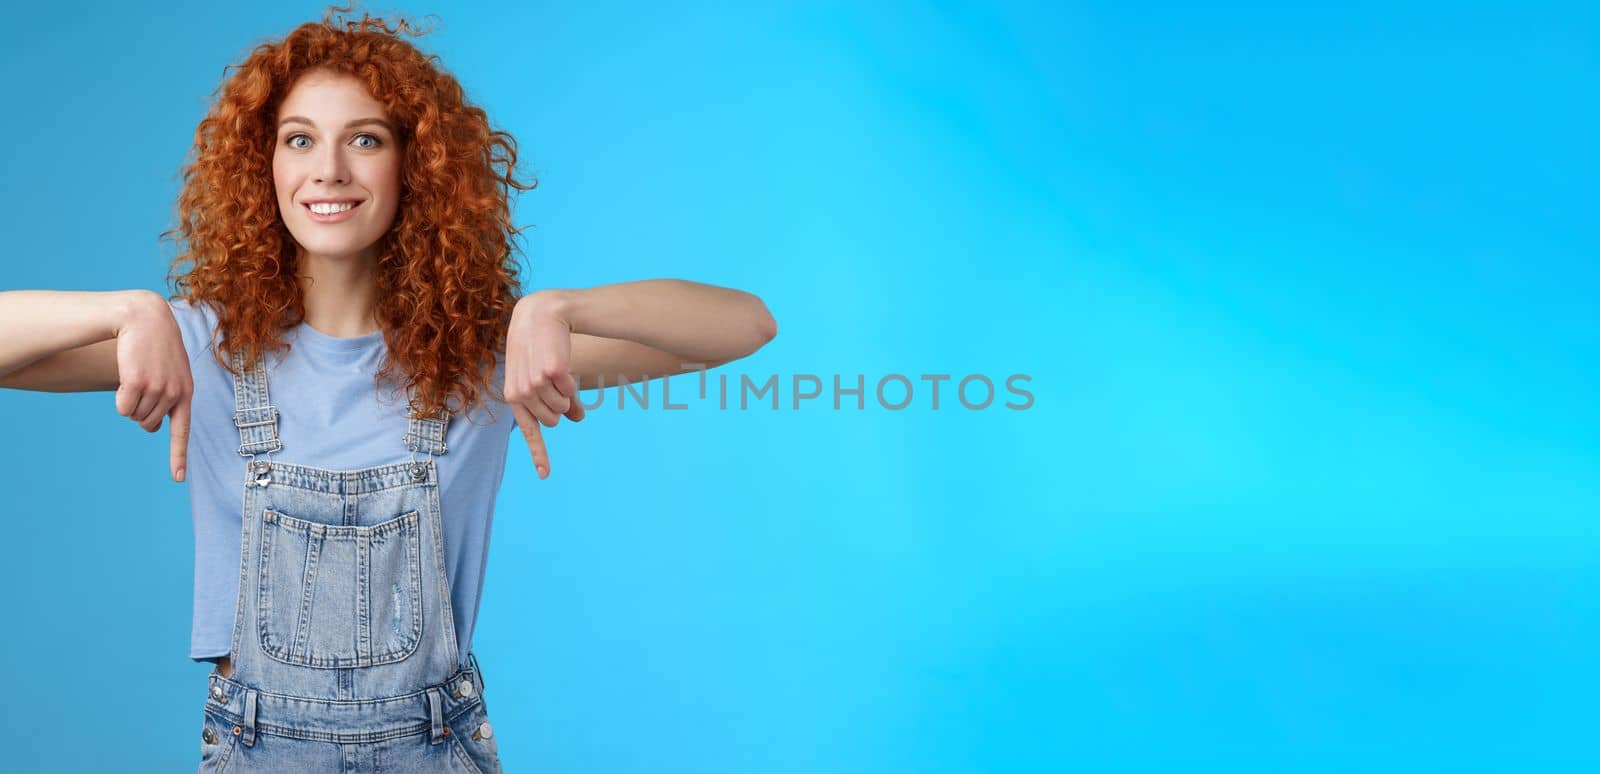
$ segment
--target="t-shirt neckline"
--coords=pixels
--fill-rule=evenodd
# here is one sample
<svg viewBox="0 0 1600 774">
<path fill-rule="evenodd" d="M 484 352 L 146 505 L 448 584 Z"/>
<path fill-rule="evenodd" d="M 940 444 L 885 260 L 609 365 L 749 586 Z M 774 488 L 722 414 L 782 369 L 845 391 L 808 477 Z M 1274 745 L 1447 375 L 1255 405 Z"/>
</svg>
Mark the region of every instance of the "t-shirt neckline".
<svg viewBox="0 0 1600 774">
<path fill-rule="evenodd" d="M 348 352 L 366 349 L 382 341 L 383 333 L 381 329 L 356 337 L 337 337 L 318 331 L 303 320 L 296 327 L 300 340 L 322 350 Z"/>
</svg>

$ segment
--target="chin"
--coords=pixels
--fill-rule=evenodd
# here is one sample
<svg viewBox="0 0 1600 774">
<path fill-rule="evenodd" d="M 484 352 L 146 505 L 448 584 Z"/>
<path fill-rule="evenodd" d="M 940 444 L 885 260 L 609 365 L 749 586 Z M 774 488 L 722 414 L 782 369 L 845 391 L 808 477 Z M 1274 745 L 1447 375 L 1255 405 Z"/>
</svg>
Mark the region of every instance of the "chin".
<svg viewBox="0 0 1600 774">
<path fill-rule="evenodd" d="M 362 254 L 376 245 L 376 240 L 365 241 L 353 239 L 330 239 L 323 235 L 317 235 L 323 238 L 301 239 L 298 235 L 294 235 L 296 244 L 304 251 L 323 257 L 336 259 L 353 258 Z"/>
</svg>

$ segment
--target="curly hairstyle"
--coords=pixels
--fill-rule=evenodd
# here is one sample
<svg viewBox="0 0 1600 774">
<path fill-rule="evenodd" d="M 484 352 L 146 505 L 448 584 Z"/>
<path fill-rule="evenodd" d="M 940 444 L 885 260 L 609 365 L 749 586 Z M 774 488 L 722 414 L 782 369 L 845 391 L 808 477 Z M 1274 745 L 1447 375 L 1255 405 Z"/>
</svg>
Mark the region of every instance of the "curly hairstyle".
<svg viewBox="0 0 1600 774">
<path fill-rule="evenodd" d="M 394 223 L 378 242 L 376 315 L 389 350 L 374 382 L 406 387 L 411 410 L 420 417 L 468 410 L 487 390 L 499 401 L 504 399 L 491 384 L 495 354 L 505 352 L 505 331 L 520 288 L 512 241 L 521 231 L 510 222 L 510 189 L 530 190 L 538 184 L 516 178 L 516 142 L 508 133 L 491 129 L 484 110 L 467 102 L 461 86 L 436 61 L 399 36 L 427 34 L 402 18 L 393 24 L 363 13 L 360 20 L 334 18 L 350 8 L 330 8 L 321 22 L 304 23 L 282 39 L 257 45 L 242 64 L 227 67 L 210 111 L 198 126 L 177 204 L 178 226 L 162 233 L 182 246 L 167 275 L 176 299 L 210 303 L 218 317 L 216 358 L 233 372 L 225 353 L 242 352 L 247 367 L 265 354 L 290 348 L 281 334 L 303 321 L 305 312 L 296 274 L 296 245 L 277 209 L 272 168 L 276 109 L 299 78 L 313 69 L 354 75 L 385 109 L 402 145 L 401 195 Z"/>
</svg>

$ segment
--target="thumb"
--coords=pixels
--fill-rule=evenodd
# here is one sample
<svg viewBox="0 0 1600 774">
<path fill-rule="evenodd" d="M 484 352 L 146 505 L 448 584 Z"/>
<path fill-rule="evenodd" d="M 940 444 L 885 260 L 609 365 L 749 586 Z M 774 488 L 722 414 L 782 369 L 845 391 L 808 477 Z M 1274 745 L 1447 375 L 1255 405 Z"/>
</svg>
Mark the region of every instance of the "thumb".
<svg viewBox="0 0 1600 774">
<path fill-rule="evenodd" d="M 173 477 L 175 482 L 184 482 L 186 477 L 186 462 L 188 442 L 190 431 L 190 399 L 184 398 L 178 403 L 170 414 L 171 418 L 169 425 L 171 444 L 170 458 Z"/>
<path fill-rule="evenodd" d="M 118 414 L 122 416 L 129 416 L 137 406 L 140 398 L 139 391 L 127 381 L 123 381 L 115 392 L 115 407 Z"/>
<path fill-rule="evenodd" d="M 549 466 L 548 455 L 538 420 L 520 403 L 513 402 L 511 405 L 518 425 L 530 450 L 537 474 L 540 479 L 548 478 Z"/>
</svg>

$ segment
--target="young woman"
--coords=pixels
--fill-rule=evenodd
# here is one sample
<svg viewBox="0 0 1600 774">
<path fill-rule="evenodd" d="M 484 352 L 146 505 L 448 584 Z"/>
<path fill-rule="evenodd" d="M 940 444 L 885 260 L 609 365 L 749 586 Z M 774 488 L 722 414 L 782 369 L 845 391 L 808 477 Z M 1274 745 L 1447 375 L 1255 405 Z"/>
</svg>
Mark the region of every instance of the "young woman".
<svg viewBox="0 0 1600 774">
<path fill-rule="evenodd" d="M 172 474 L 189 483 L 197 541 L 192 659 L 214 661 L 204 708 L 202 771 L 498 771 L 499 762 L 472 642 L 493 510 L 513 423 L 524 433 L 540 479 L 551 471 L 540 428 L 584 417 L 576 391 L 714 366 L 748 355 L 775 335 L 775 324 L 760 299 L 739 291 L 680 281 L 655 280 L 576 290 L 542 290 L 518 298 L 508 195 L 531 187 L 515 178 L 516 143 L 465 100 L 458 82 L 400 36 L 412 29 L 366 17 L 301 25 L 283 40 L 259 46 L 227 79 L 197 133 L 173 232 L 185 248 L 172 269 L 176 293 L 19 291 L 0 293 L 0 386 L 47 391 L 116 390 L 116 410 L 152 433 L 170 416 Z"/>
</svg>

